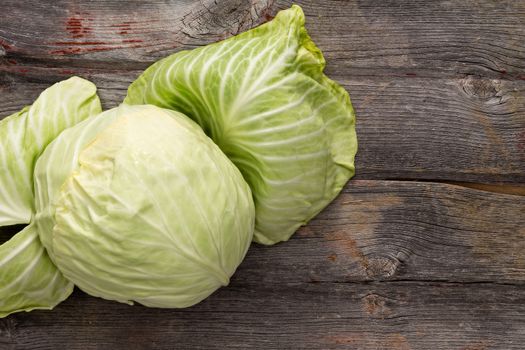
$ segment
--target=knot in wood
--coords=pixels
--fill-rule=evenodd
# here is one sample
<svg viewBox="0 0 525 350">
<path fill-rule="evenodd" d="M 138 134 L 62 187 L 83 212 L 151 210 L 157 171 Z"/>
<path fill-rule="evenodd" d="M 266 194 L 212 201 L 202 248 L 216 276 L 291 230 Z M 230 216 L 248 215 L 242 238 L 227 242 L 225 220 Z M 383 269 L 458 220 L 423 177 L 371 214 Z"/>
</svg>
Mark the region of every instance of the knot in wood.
<svg viewBox="0 0 525 350">
<path fill-rule="evenodd" d="M 367 259 L 367 263 L 365 268 L 367 276 L 372 279 L 386 279 L 390 278 L 394 276 L 400 263 L 400 261 L 394 258 L 384 257 L 371 257 Z"/>
<path fill-rule="evenodd" d="M 378 318 L 383 319 L 388 317 L 393 313 L 387 305 L 385 298 L 379 295 L 372 293 L 364 297 L 362 301 L 363 303 L 363 309 L 366 314 L 374 318 Z"/>
<path fill-rule="evenodd" d="M 468 95 L 475 98 L 482 100 L 489 100 L 492 98 L 497 97 L 500 90 L 500 81 L 496 79 L 485 79 L 477 77 L 472 76 L 468 76 L 461 80 L 461 85 L 464 92 Z"/>
</svg>

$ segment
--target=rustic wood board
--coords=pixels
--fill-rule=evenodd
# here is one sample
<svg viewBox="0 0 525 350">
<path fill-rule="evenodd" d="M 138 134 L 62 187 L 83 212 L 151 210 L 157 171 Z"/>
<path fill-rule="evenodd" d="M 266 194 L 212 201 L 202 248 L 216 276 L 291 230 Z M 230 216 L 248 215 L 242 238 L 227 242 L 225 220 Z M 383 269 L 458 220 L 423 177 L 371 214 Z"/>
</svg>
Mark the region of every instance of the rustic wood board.
<svg viewBox="0 0 525 350">
<path fill-rule="evenodd" d="M 416 179 L 525 184 L 525 81 L 496 81 L 468 76 L 463 78 L 420 78 L 360 76 L 336 77 L 351 94 L 358 119 L 357 126 L 359 149 L 356 166 L 358 179 Z M 4 78 L 0 77 L 0 90 L 5 97 L 0 102 L 0 109 L 6 115 L 19 110 L 21 106 L 31 103 L 45 87 L 56 81 L 69 77 L 72 72 L 91 80 L 97 85 L 105 107 L 114 107 L 123 100 L 127 87 L 141 71 L 74 68 L 51 68 L 28 66 L 29 71 L 21 75 L 13 73 L 14 67 L 4 67 Z"/>
<path fill-rule="evenodd" d="M 523 193 L 525 181 L 525 3 L 520 1 L 463 1 L 298 0 L 306 14 L 308 30 L 327 58 L 327 73 L 350 92 L 358 118 L 359 149 L 356 180 L 350 182 L 338 199 L 289 241 L 270 248 L 254 245 L 230 284 L 199 305 L 185 310 L 163 310 L 133 307 L 90 297 L 79 291 L 51 312 L 41 311 L 17 314 L 0 320 L 0 349 L 189 349 L 257 348 L 262 349 L 452 349 L 463 350 L 522 349 L 525 339 L 525 197 L 497 192 Z M 0 119 L 30 103 L 50 84 L 76 74 L 95 81 L 106 109 L 117 105 L 125 95 L 127 87 L 146 66 L 171 53 L 218 41 L 271 19 L 279 9 L 288 8 L 291 1 L 265 0 L 92 1 L 83 3 L 75 1 L 31 2 L 5 0 L 0 3 Z M 14 232 L 0 229 L 0 242 Z"/>
<path fill-rule="evenodd" d="M 330 64 L 345 72 L 349 69 L 360 68 L 375 75 L 394 70 L 416 73 L 420 70 L 434 76 L 465 74 L 477 74 L 523 80 L 525 67 L 523 37 L 525 33 L 525 4 L 520 1 L 506 0 L 495 2 L 449 0 L 445 1 L 339 0 L 302 0 L 297 2 L 278 0 L 226 0 L 220 1 L 208 0 L 148 1 L 134 0 L 123 2 L 116 0 L 80 2 L 63 0 L 32 3 L 14 0 L 4 0 L 0 5 L 0 13 L 5 14 L 0 21 L 0 36 L 6 54 L 49 64 L 64 63 L 87 66 L 117 64 L 128 67 L 142 67 L 177 50 L 186 49 L 218 41 L 271 19 L 277 10 L 287 8 L 293 3 L 301 5 L 306 13 L 309 32 L 324 52 Z"/>
<path fill-rule="evenodd" d="M 234 283 L 226 289 L 221 290 L 202 303 L 187 310 L 151 309 L 140 306 L 129 306 L 92 298 L 77 292 L 52 312 L 37 312 L 17 315 L 0 321 L 1 328 L 0 347 L 6 350 L 31 349 L 65 349 L 78 350 L 105 349 L 285 349 L 359 349 L 392 350 L 427 349 L 482 350 L 490 349 L 521 350 L 525 341 L 525 294 L 523 286 L 488 284 L 421 283 L 417 282 L 349 283 L 294 283 L 281 282 L 271 285 L 253 282 L 249 284 Z"/>
<path fill-rule="evenodd" d="M 350 91 L 357 112 L 360 150 L 357 161 L 357 179 L 416 179 L 525 184 L 525 3 L 508 1 L 496 6 L 486 3 L 476 6 L 459 1 L 412 1 L 399 4 L 387 1 L 309 1 L 300 2 L 306 13 L 309 32 L 324 52 L 328 62 L 327 73 Z M 127 86 L 141 71 L 155 60 L 173 52 L 214 42 L 270 19 L 277 10 L 291 5 L 286 1 L 186 1 L 173 3 L 128 1 L 129 10 L 123 12 L 119 1 L 90 2 L 82 6 L 70 1 L 54 2 L 54 6 L 43 5 L 28 6 L 21 2 L 9 0 L 0 4 L 0 13 L 14 13 L 1 19 L 0 38 L 5 53 L 0 66 L 0 90 L 5 97 L 0 103 L 4 115 L 32 102 L 39 92 L 52 83 L 75 74 L 92 80 L 99 86 L 106 107 L 114 106 L 122 100 Z M 19 17 L 37 17 L 19 29 Z"/>
<path fill-rule="evenodd" d="M 302 348 L 411 349 L 471 349 L 521 349 L 525 338 L 525 247 L 523 217 L 519 215 L 525 212 L 525 197 L 480 191 L 452 185 L 424 182 L 357 180 L 350 183 L 336 201 L 288 242 L 272 247 L 254 245 L 228 287 L 222 289 L 200 305 L 181 311 L 148 309 L 140 306 L 132 307 L 89 297 L 79 292 L 51 312 L 40 311 L 13 315 L 0 321 L 0 344 L 7 349 L 40 348 L 95 349 L 99 348 L 138 349 L 152 347 L 170 350 L 177 343 L 183 348 L 244 348 L 249 347 L 269 349 Z"/>
</svg>

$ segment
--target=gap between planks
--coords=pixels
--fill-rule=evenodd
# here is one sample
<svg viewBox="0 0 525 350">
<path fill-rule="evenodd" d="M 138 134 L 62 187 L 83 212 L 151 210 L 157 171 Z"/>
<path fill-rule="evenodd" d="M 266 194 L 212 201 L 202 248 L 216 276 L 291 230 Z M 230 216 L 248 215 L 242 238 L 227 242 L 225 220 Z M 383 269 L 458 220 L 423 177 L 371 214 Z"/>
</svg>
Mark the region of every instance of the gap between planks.
<svg viewBox="0 0 525 350">
<path fill-rule="evenodd" d="M 506 194 L 520 196 L 525 196 L 525 184 L 508 184 L 504 183 L 500 184 L 479 183 L 475 182 L 447 181 L 434 180 L 416 179 L 393 178 L 391 179 L 384 179 L 386 180 L 377 179 L 371 180 L 384 181 L 416 182 L 443 184 L 458 186 L 483 191 L 502 194 Z M 362 180 L 368 180 L 363 178 Z"/>
</svg>

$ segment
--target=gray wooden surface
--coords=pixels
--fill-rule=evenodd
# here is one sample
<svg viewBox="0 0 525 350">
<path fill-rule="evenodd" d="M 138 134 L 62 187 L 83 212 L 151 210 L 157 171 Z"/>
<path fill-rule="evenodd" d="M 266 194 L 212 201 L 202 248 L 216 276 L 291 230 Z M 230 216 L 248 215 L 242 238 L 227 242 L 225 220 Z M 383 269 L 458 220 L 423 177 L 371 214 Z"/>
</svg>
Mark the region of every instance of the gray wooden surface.
<svg viewBox="0 0 525 350">
<path fill-rule="evenodd" d="M 230 349 L 441 349 L 476 350 L 525 348 L 525 71 L 525 1 L 469 1 L 298 0 L 306 14 L 308 30 L 327 58 L 327 74 L 341 83 L 350 92 L 358 118 L 357 128 L 360 145 L 356 179 L 350 182 L 336 201 L 288 242 L 272 247 L 253 246 L 230 284 L 199 305 L 185 310 L 163 310 L 124 305 L 90 297 L 78 291 L 54 310 L 17 314 L 0 321 L 0 349 Z M 28 104 L 48 85 L 72 75 L 80 75 L 96 82 L 105 107 L 115 106 L 123 99 L 127 85 L 149 64 L 170 53 L 211 43 L 270 20 L 277 10 L 289 7 L 290 1 L 269 0 L 93 1 L 1 1 L 0 10 L 0 116 L 5 116 Z M 13 231 L 3 230 L 0 239 L 6 239 Z"/>
</svg>

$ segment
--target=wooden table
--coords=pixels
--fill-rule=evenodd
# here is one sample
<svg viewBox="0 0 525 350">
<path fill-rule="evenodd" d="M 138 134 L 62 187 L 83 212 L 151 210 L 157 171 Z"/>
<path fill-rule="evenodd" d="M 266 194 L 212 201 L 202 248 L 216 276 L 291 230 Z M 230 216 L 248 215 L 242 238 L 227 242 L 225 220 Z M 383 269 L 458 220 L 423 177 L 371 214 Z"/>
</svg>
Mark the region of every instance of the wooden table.
<svg viewBox="0 0 525 350">
<path fill-rule="evenodd" d="M 333 349 L 460 349 L 464 350 L 525 349 L 525 139 L 525 1 L 507 0 L 391 1 L 387 0 L 301 0 L 310 34 L 324 52 L 328 63 L 326 73 L 349 90 L 357 113 L 360 148 L 357 161 L 357 174 L 337 200 L 289 241 L 270 248 L 254 245 L 230 284 L 199 305 L 185 310 L 150 309 L 97 299 L 78 291 L 53 311 L 22 313 L 0 320 L 0 349 L 9 349 Z M 45 87 L 75 74 L 96 82 L 105 108 L 116 106 L 125 95 L 127 86 L 147 65 L 171 53 L 218 41 L 271 19 L 277 10 L 289 7 L 292 1 L 249 0 L 54 1 L 1 0 L 0 9 L 0 110 L 3 117 L 32 102 Z"/>
</svg>

